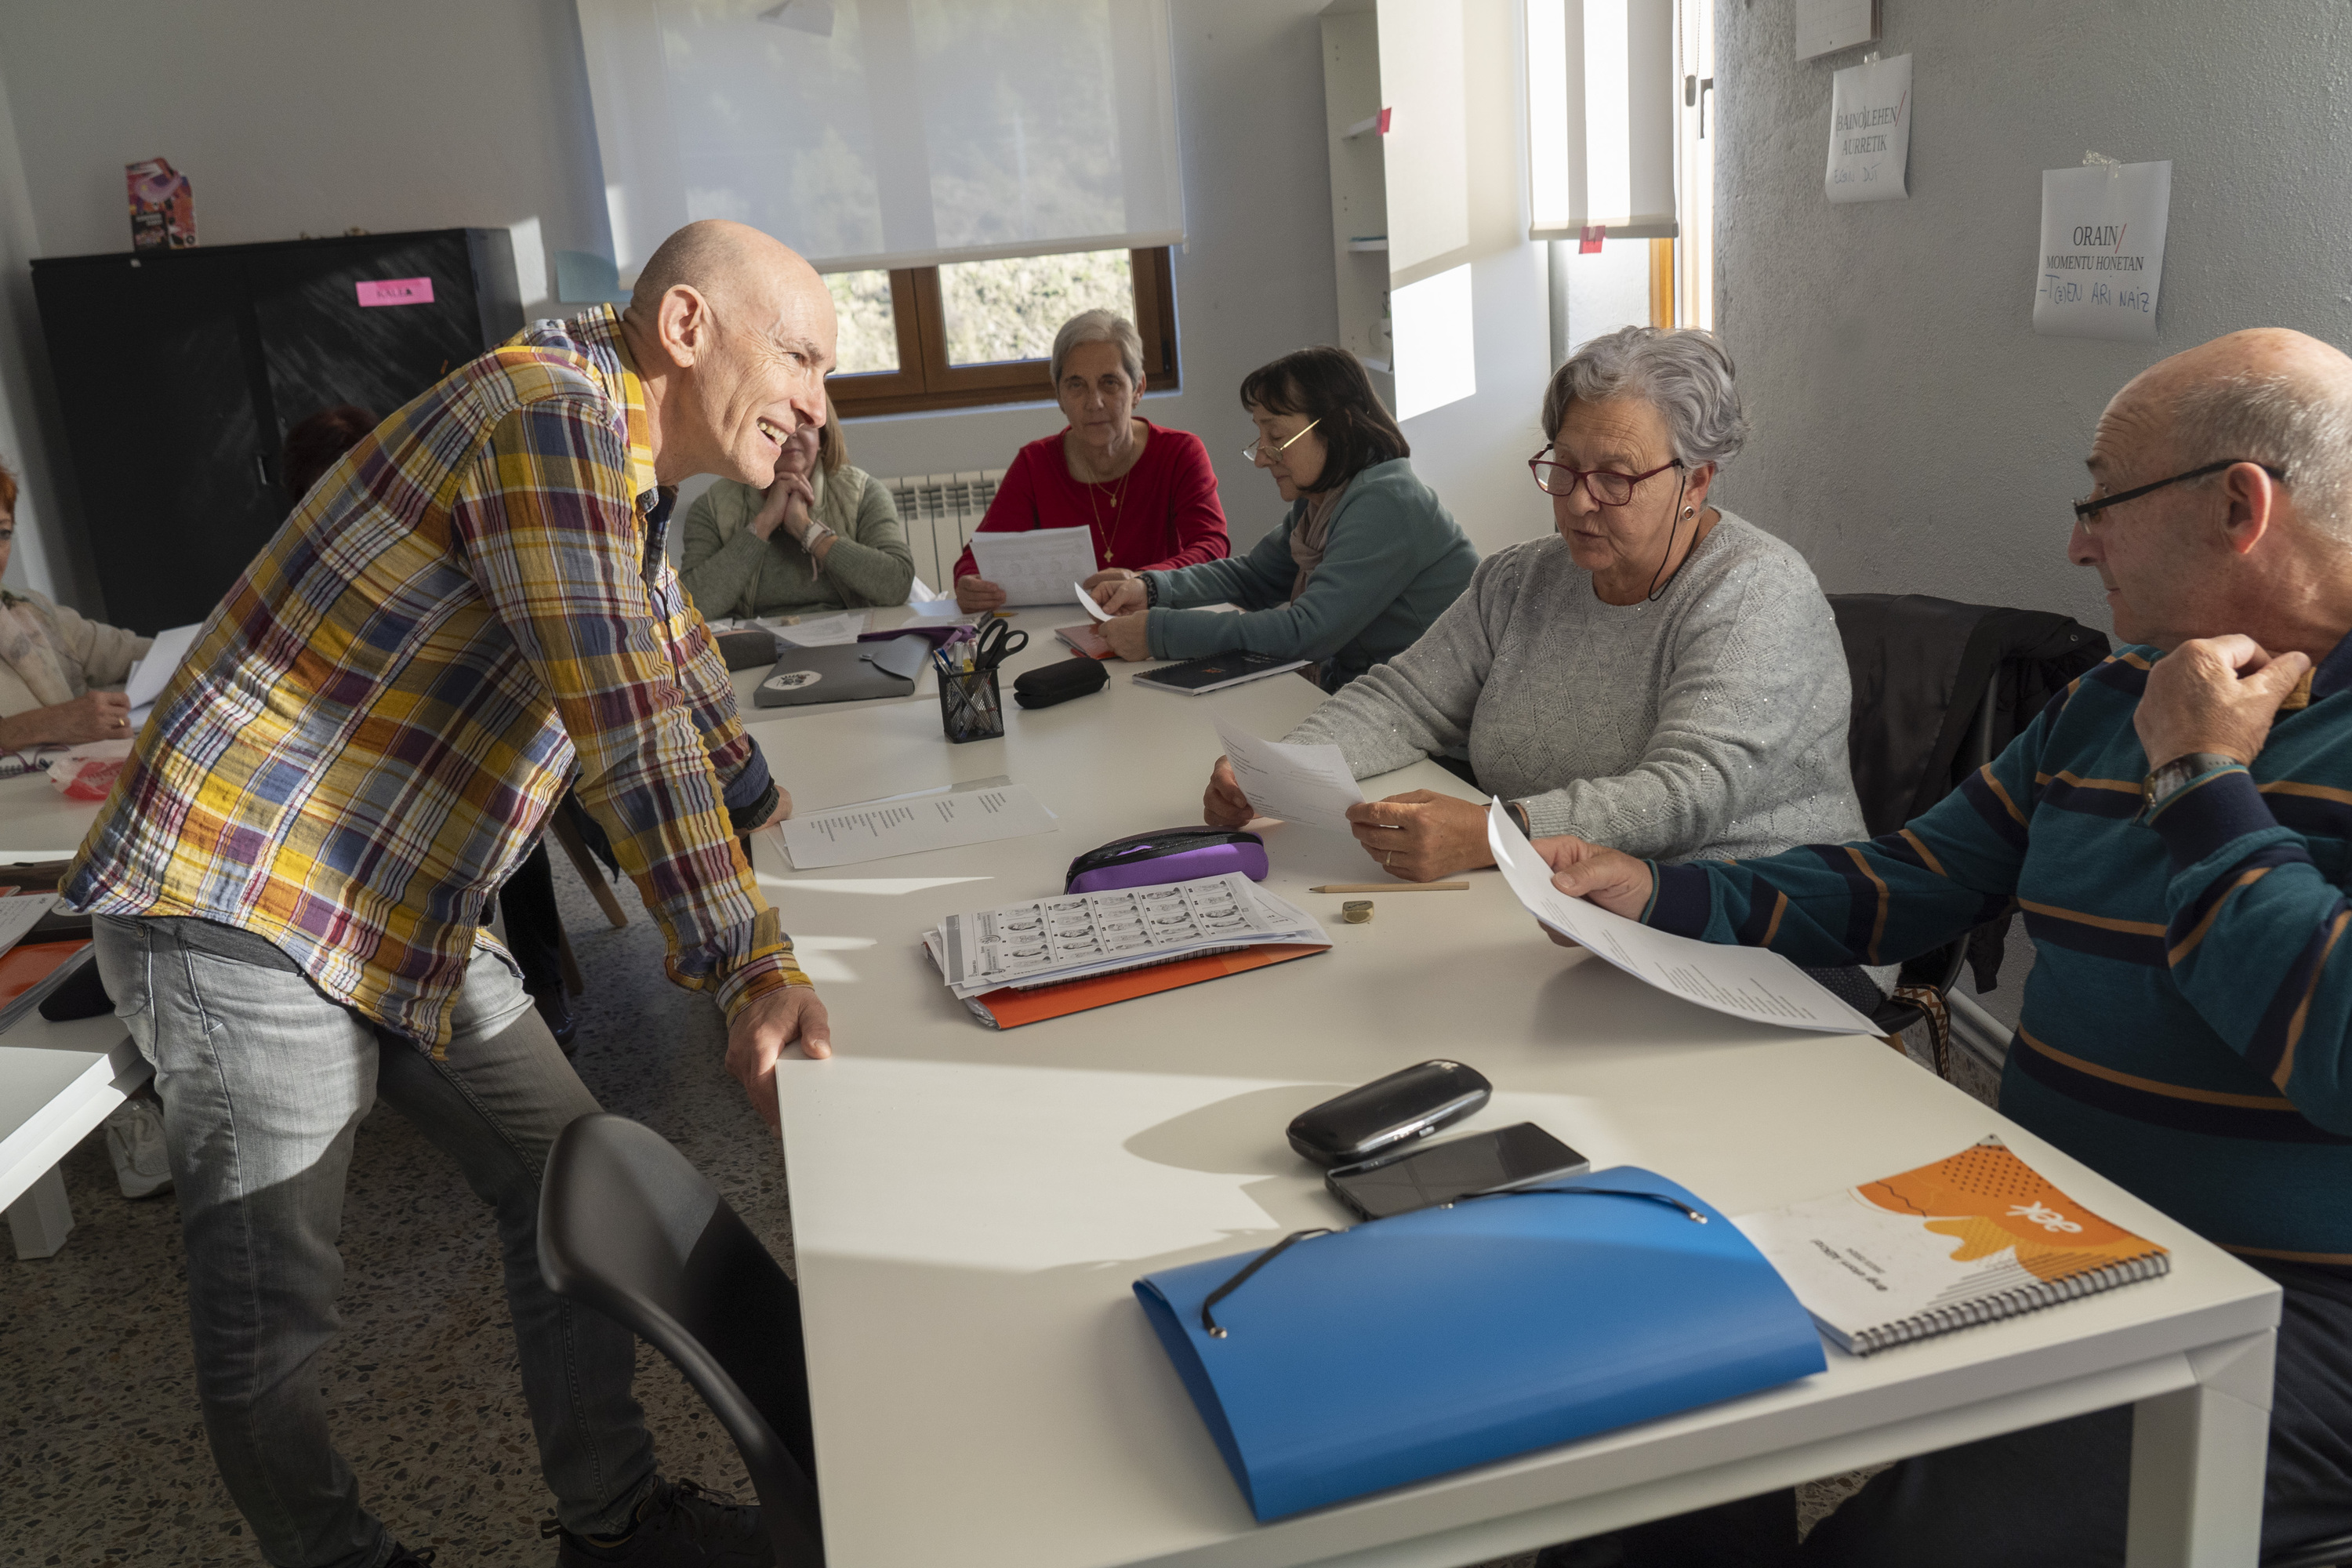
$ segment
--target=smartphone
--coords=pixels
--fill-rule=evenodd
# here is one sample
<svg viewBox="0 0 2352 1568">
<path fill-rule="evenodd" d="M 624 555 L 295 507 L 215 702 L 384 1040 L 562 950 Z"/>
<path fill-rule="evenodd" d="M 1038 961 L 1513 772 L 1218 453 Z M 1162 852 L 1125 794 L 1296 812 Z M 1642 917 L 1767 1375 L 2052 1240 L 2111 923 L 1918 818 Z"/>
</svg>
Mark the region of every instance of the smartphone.
<svg viewBox="0 0 2352 1568">
<path fill-rule="evenodd" d="M 1588 1171 L 1591 1162 L 1532 1122 L 1524 1122 L 1496 1130 L 1417 1147 L 1400 1156 L 1335 1168 L 1327 1173 L 1326 1185 L 1341 1202 L 1365 1219 L 1375 1219 L 1450 1203 L 1471 1194 L 1532 1184 Z"/>
</svg>

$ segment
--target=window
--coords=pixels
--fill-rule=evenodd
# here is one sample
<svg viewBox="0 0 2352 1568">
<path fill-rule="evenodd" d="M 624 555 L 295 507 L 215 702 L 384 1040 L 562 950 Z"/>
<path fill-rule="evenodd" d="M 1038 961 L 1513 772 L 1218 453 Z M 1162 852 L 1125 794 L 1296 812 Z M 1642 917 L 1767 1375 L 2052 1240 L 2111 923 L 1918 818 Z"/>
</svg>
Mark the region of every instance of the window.
<svg viewBox="0 0 2352 1568">
<path fill-rule="evenodd" d="M 1088 308 L 1108 308 L 1134 321 L 1142 339 L 1147 382 L 1151 390 L 1175 390 L 1179 384 L 1170 250 L 1162 248 L 1091 251 L 894 269 L 838 272 L 827 276 L 839 320 L 838 366 L 827 388 L 844 416 L 914 412 L 1052 398 L 1047 365 L 1055 333 L 1070 316 Z"/>
<path fill-rule="evenodd" d="M 1681 89 L 1676 96 L 1677 175 L 1681 227 L 1670 265 L 1672 316 L 1682 324 L 1711 330 L 1714 322 L 1714 159 L 1720 125 L 1715 90 L 1715 33 L 1713 6 L 1703 0 L 1682 0 L 1676 20 L 1676 45 Z"/>
</svg>

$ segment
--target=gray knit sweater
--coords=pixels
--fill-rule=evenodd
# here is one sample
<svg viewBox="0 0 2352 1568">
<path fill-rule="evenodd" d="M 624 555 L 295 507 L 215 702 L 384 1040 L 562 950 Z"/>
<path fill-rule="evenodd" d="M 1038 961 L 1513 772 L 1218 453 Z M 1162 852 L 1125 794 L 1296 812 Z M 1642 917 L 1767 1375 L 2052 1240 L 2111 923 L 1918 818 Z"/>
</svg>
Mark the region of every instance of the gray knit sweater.
<svg viewBox="0 0 2352 1568">
<path fill-rule="evenodd" d="M 1387 772 L 1435 752 L 1466 757 L 1484 787 L 1524 805 L 1536 836 L 1571 834 L 1641 857 L 1673 861 L 1764 857 L 1800 844 L 1844 841 L 1865 836 L 1847 755 L 1849 676 L 1832 613 L 1809 567 L 1792 547 L 1727 511 L 1655 604 L 1605 605 L 1557 535 L 1515 545 L 1482 561 L 1469 586 L 1416 644 L 1323 702 L 1286 739 L 1339 745 L 1358 778 Z"/>
</svg>

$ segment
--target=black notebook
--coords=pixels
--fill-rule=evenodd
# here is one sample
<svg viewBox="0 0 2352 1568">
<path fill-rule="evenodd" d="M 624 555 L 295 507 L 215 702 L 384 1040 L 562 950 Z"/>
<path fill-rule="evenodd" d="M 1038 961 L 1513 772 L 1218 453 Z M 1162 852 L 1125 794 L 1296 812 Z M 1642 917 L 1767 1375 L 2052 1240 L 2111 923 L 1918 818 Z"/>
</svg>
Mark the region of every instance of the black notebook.
<svg viewBox="0 0 2352 1568">
<path fill-rule="evenodd" d="M 1180 662 L 1155 670 L 1138 672 L 1132 679 L 1138 683 L 1197 695 L 1304 667 L 1310 661 L 1259 653 L 1235 651 Z"/>
</svg>

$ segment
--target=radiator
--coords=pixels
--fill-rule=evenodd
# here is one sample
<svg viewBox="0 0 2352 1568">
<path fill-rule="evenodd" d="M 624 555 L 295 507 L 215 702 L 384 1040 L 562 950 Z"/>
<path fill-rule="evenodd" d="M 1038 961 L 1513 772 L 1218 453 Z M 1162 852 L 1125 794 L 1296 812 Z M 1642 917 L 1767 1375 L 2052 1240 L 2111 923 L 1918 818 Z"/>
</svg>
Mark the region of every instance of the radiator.
<svg viewBox="0 0 2352 1568">
<path fill-rule="evenodd" d="M 952 593 L 952 567 L 986 512 L 1004 471 L 989 470 L 876 479 L 889 490 L 913 557 L 917 576 L 942 595 Z"/>
</svg>

